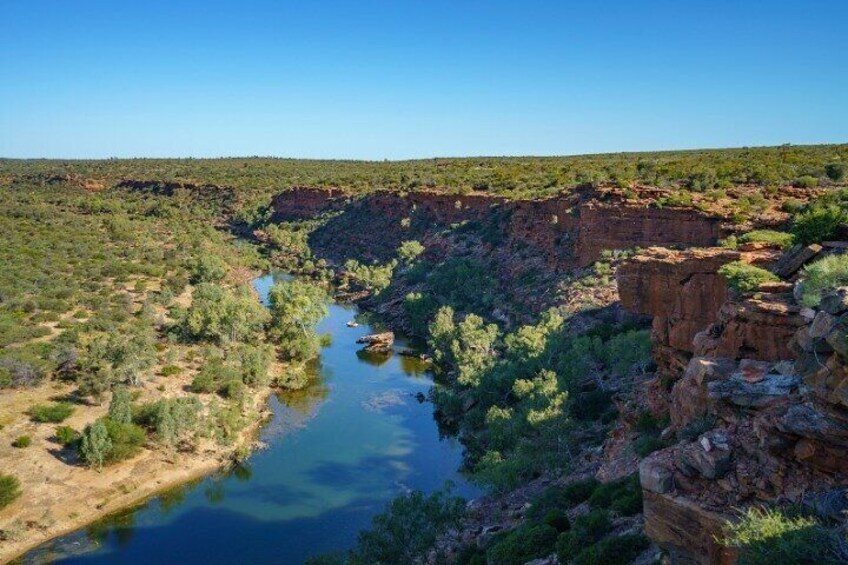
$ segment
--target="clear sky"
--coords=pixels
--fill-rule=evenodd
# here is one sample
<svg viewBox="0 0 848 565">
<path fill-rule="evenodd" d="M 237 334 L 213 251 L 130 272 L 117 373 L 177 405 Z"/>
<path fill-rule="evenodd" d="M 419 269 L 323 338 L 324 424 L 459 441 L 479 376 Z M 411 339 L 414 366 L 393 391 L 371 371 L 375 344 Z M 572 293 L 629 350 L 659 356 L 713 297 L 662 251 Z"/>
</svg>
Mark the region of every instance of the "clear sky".
<svg viewBox="0 0 848 565">
<path fill-rule="evenodd" d="M 3 0 L 0 6 L 0 157 L 246 156 L 250 155 L 382 159 L 464 155 L 541 155 L 793 143 L 848 142 L 848 0 L 505 1 L 495 0 L 220 1 L 186 2 L 175 0 Z"/>
</svg>

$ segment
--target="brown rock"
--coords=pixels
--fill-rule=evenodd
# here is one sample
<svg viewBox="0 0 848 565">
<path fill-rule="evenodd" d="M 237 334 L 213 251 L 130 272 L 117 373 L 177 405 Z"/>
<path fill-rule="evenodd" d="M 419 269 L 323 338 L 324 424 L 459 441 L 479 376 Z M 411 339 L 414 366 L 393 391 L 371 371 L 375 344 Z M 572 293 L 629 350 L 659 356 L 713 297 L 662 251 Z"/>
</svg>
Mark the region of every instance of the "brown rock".
<svg viewBox="0 0 848 565">
<path fill-rule="evenodd" d="M 822 246 L 815 244 L 805 246 L 797 244 L 785 252 L 773 267 L 772 271 L 782 278 L 788 278 L 800 269 L 804 264 L 812 259 L 822 251 Z"/>
<path fill-rule="evenodd" d="M 819 305 L 820 309 L 832 315 L 838 315 L 848 311 L 848 287 L 840 287 L 831 292 L 828 293 L 823 296 Z"/>
<path fill-rule="evenodd" d="M 643 489 L 652 492 L 662 494 L 670 492 L 674 487 L 674 478 L 673 471 L 664 463 L 650 457 L 648 457 L 639 464 L 639 469 L 640 483 Z"/>
<path fill-rule="evenodd" d="M 644 493 L 644 513 L 646 534 L 656 543 L 669 553 L 672 563 L 698 565 L 728 564 L 733 562 L 733 553 L 719 544 L 716 540 L 721 538 L 724 524 L 729 517 L 709 510 L 693 501 L 681 496 L 674 497 L 668 494 L 660 494 L 648 491 Z"/>
<path fill-rule="evenodd" d="M 826 336 L 834 326 L 837 320 L 836 317 L 823 310 L 818 312 L 809 328 L 809 336 L 816 339 Z"/>
<path fill-rule="evenodd" d="M 729 359 L 718 358 L 714 359 L 700 358 L 693 358 L 689 363 L 683 376 L 674 386 L 671 393 L 672 401 L 670 412 L 672 427 L 677 430 L 681 429 L 691 422 L 706 415 L 709 403 L 707 385 L 711 382 L 728 378 L 736 367 L 736 363 Z"/>
</svg>

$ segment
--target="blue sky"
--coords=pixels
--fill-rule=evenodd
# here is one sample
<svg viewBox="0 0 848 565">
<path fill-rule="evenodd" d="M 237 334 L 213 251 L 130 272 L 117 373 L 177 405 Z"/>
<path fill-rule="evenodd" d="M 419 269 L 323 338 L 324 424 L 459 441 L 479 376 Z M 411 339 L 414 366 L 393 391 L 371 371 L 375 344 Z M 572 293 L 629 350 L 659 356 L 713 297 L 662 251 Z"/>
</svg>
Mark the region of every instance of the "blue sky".
<svg viewBox="0 0 848 565">
<path fill-rule="evenodd" d="M 273 155 L 292 157 L 390 159 L 462 155 L 548 155 L 662 149 L 848 141 L 848 3 L 844 0 L 581 1 L 359 0 L 354 2 L 304 1 L 178 1 L 4 0 L 0 9 L 4 24 L 0 47 L 0 157 L 84 157 Z"/>
</svg>

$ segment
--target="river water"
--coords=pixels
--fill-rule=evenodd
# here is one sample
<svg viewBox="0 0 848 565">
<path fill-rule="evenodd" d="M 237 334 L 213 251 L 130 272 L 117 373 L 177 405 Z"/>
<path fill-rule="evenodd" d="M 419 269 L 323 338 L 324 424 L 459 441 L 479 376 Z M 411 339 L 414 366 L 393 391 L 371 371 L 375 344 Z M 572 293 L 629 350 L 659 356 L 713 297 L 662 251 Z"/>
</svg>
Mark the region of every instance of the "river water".
<svg viewBox="0 0 848 565">
<path fill-rule="evenodd" d="M 454 439 L 440 437 L 430 403 L 417 400 L 432 387 L 431 377 L 420 360 L 400 355 L 380 356 L 362 354 L 355 338 L 373 331 L 366 323 L 354 329 L 345 325 L 358 313 L 354 307 L 332 304 L 318 331 L 332 335 L 332 344 L 324 348 L 315 368 L 315 382 L 304 391 L 276 395 L 269 400 L 274 415 L 259 436 L 268 447 L 253 454 L 243 467 L 215 475 L 157 497 L 135 509 L 123 512 L 88 528 L 44 544 L 23 557 L 25 563 L 165 563 L 200 564 L 261 563 L 302 564 L 308 556 L 352 546 L 359 531 L 368 527 L 372 516 L 383 509 L 389 499 L 412 488 L 430 492 L 452 480 L 457 494 L 468 497 L 478 494 L 457 472 L 461 459 L 461 447 Z M 271 274 L 254 282 L 264 301 L 273 282 Z M 396 351 L 407 347 L 401 339 L 395 345 Z"/>
</svg>

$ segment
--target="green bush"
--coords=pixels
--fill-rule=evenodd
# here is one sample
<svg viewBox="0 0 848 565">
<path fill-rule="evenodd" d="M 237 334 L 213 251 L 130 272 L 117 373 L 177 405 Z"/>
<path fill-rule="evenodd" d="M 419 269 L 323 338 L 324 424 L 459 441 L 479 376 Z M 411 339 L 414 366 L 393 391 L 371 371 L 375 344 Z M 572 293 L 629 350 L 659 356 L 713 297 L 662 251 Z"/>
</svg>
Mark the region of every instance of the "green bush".
<svg viewBox="0 0 848 565">
<path fill-rule="evenodd" d="M 32 407 L 29 411 L 30 418 L 35 422 L 42 423 L 61 423 L 73 414 L 75 408 L 69 403 L 61 402 L 50 405 L 37 405 Z"/>
<path fill-rule="evenodd" d="M 591 507 L 597 509 L 609 509 L 626 516 L 638 514 L 642 508 L 642 490 L 639 482 L 638 475 L 634 474 L 624 479 L 612 483 L 600 484 L 596 487 L 588 500 Z"/>
<path fill-rule="evenodd" d="M 129 459 L 139 452 L 146 442 L 146 435 L 144 431 L 140 426 L 130 423 L 119 423 L 106 418 L 104 421 L 112 446 L 107 455 L 105 461 L 108 463 L 113 463 Z"/>
<path fill-rule="evenodd" d="M 652 453 L 666 447 L 666 445 L 657 434 L 642 434 L 634 443 L 634 450 L 639 457 L 646 457 Z"/>
<path fill-rule="evenodd" d="M 69 426 L 58 426 L 55 431 L 54 435 L 59 444 L 63 446 L 73 446 L 80 438 L 80 433 Z"/>
<path fill-rule="evenodd" d="M 718 273 L 725 278 L 729 287 L 739 292 L 746 293 L 756 291 L 761 284 L 768 282 L 776 282 L 780 280 L 778 277 L 769 271 L 740 261 L 736 261 L 724 265 L 719 269 Z"/>
<path fill-rule="evenodd" d="M 569 530 L 571 526 L 570 520 L 564 510 L 557 509 L 552 509 L 545 514 L 543 521 L 545 524 L 555 529 L 559 533 L 561 533 Z"/>
<path fill-rule="evenodd" d="M 795 186 L 803 188 L 813 188 L 819 186 L 819 179 L 815 177 L 807 175 L 799 178 L 795 180 Z"/>
<path fill-rule="evenodd" d="M 176 365 L 166 365 L 161 369 L 160 374 L 161 376 L 166 377 L 174 376 L 182 373 L 183 369 Z"/>
<path fill-rule="evenodd" d="M 487 551 L 487 560 L 490 565 L 522 565 L 535 558 L 546 556 L 554 551 L 557 538 L 557 530 L 546 524 L 520 526 L 499 538 Z"/>
<path fill-rule="evenodd" d="M 832 163 L 826 165 L 824 169 L 827 177 L 831 180 L 835 182 L 840 182 L 845 179 L 848 168 L 845 164 L 837 163 Z"/>
<path fill-rule="evenodd" d="M 806 245 L 831 240 L 837 237 L 840 226 L 848 220 L 848 216 L 841 206 L 830 204 L 816 204 L 796 215 L 793 221 L 792 232 L 798 242 Z"/>
<path fill-rule="evenodd" d="M 581 421 L 594 421 L 600 419 L 613 408 L 611 392 L 599 389 L 574 396 L 574 400 L 569 404 L 569 412 L 574 419 Z"/>
<path fill-rule="evenodd" d="M 798 515 L 794 516 L 779 510 L 753 508 L 746 511 L 737 523 L 728 523 L 725 529 L 724 545 L 739 550 L 738 565 L 764 565 L 780 563 L 819 565 L 827 565 L 845 562 L 846 555 L 841 547 L 844 542 L 813 518 Z"/>
<path fill-rule="evenodd" d="M 18 448 L 26 448 L 30 446 L 32 442 L 31 437 L 27 435 L 17 437 L 12 443 L 12 446 Z"/>
<path fill-rule="evenodd" d="M 4 508 L 21 496 L 20 482 L 15 476 L 4 474 L 0 474 L 0 509 Z"/>
<path fill-rule="evenodd" d="M 817 307 L 824 293 L 836 288 L 848 285 L 848 255 L 831 255 L 806 266 L 801 273 L 801 304 L 810 307 Z"/>
<path fill-rule="evenodd" d="M 650 541 L 644 536 L 636 534 L 628 534 L 608 538 L 581 550 L 573 560 L 573 565 L 626 565 L 632 562 L 636 557 L 650 546 Z"/>
<path fill-rule="evenodd" d="M 546 517 L 552 512 L 565 510 L 583 502 L 588 499 L 600 483 L 592 477 L 581 481 L 575 481 L 563 487 L 557 486 L 551 486 L 533 498 L 531 507 L 528 513 L 528 519 L 536 521 L 545 521 Z"/>
<path fill-rule="evenodd" d="M 555 549 L 560 562 L 565 563 L 569 562 L 586 547 L 595 543 L 608 533 L 612 527 L 608 512 L 601 509 L 596 509 L 575 519 L 571 530 L 560 534 L 556 542 Z"/>
<path fill-rule="evenodd" d="M 790 233 L 782 232 L 771 230 L 754 230 L 738 237 L 738 243 L 764 243 L 776 246 L 782 249 L 786 249 L 792 246 L 794 242 L 794 236 Z"/>
</svg>

